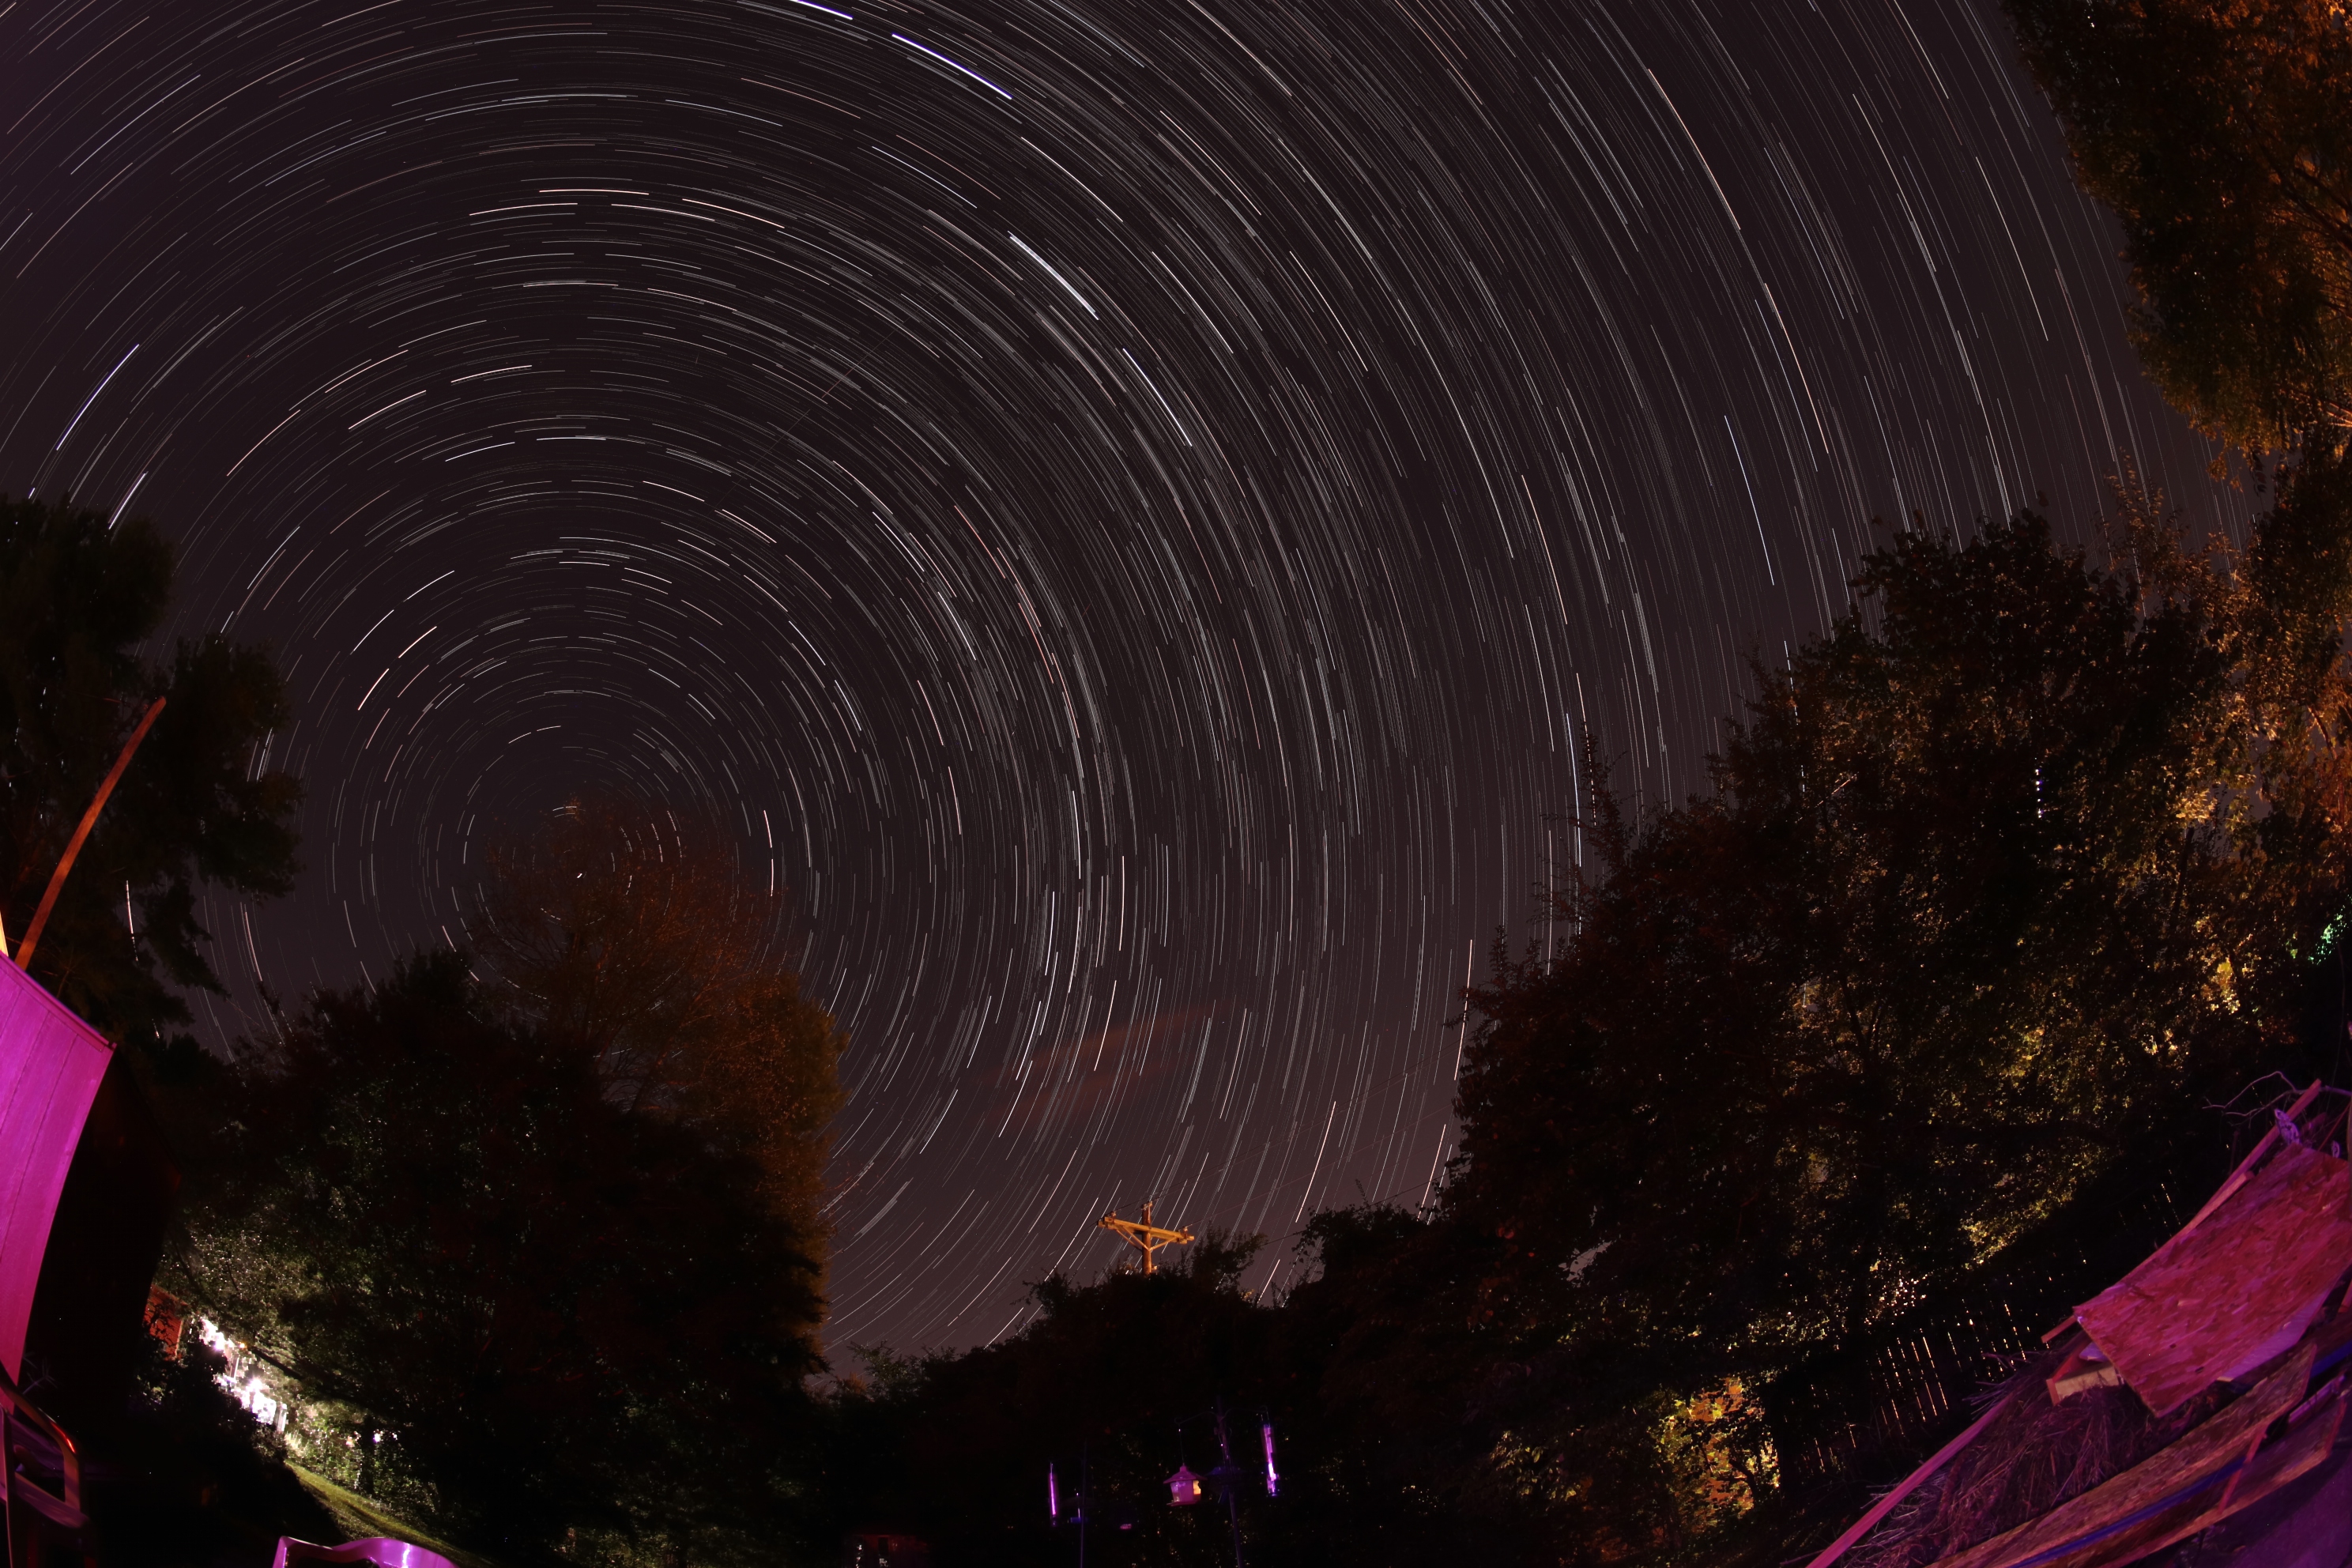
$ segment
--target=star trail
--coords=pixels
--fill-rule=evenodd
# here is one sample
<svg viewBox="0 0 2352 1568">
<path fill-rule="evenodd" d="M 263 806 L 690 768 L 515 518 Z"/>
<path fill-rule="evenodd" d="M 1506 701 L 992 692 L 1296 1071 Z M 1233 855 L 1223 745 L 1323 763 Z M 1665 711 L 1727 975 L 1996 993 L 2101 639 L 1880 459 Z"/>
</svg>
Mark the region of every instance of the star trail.
<svg viewBox="0 0 2352 1568">
<path fill-rule="evenodd" d="M 155 517 L 183 549 L 178 624 L 273 644 L 299 714 L 267 758 L 305 778 L 304 877 L 287 900 L 205 912 L 236 997 L 197 1005 L 216 1043 L 261 1026 L 252 995 L 374 977 L 414 947 L 462 944 L 486 837 L 585 788 L 719 814 L 775 905 L 776 941 L 852 1036 L 833 1167 L 832 1343 L 975 1344 L 1020 1321 L 1024 1281 L 1110 1261 L 1105 1208 L 1286 1237 L 1320 1205 L 1424 1199 L 1444 1173 L 1464 986 L 1498 924 L 1528 938 L 1538 884 L 1584 854 L 1572 809 L 1596 770 L 1650 801 L 1696 790 L 1748 668 L 1839 616 L 1874 516 L 1962 528 L 2037 500 L 2077 539 L 2126 451 L 2203 524 L 2241 527 L 2245 500 L 2204 478 L 2211 455 L 2142 381 L 2122 331 L 2126 289 L 2110 222 L 2072 186 L 2055 127 L 1986 0 L 1699 3 L 992 0 L 987 5 L 665 0 L 557 4 L 0 2 L 0 484 Z M 1253 1289 L 1297 1267 L 1281 1247 L 1260 1257 Z"/>
</svg>

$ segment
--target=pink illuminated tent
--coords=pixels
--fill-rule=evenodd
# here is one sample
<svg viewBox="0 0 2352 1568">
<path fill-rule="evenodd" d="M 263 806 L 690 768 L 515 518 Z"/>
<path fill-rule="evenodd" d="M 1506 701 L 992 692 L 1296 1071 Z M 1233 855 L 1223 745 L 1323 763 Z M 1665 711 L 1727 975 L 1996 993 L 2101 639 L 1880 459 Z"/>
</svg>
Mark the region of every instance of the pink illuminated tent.
<svg viewBox="0 0 2352 1568">
<path fill-rule="evenodd" d="M 55 1213 L 91 1105 L 112 1054 L 106 1041 L 14 963 L 0 959 L 0 1363 L 12 1381 L 19 1375 L 27 1327 Z"/>
</svg>

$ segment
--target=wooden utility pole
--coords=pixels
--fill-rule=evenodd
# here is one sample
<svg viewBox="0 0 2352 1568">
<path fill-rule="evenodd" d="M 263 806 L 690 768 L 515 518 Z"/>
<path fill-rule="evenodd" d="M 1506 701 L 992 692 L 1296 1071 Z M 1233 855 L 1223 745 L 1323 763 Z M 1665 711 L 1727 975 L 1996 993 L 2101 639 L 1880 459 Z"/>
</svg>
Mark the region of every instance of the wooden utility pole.
<svg viewBox="0 0 2352 1568">
<path fill-rule="evenodd" d="M 1143 1271 L 1147 1276 L 1156 1271 L 1156 1251 L 1167 1246 L 1192 1243 L 1195 1238 L 1191 1231 L 1155 1226 L 1152 1223 L 1152 1205 L 1148 1201 L 1142 1205 L 1139 1222 L 1122 1219 L 1114 1211 L 1098 1221 L 1098 1226 L 1118 1235 L 1143 1255 Z"/>
</svg>

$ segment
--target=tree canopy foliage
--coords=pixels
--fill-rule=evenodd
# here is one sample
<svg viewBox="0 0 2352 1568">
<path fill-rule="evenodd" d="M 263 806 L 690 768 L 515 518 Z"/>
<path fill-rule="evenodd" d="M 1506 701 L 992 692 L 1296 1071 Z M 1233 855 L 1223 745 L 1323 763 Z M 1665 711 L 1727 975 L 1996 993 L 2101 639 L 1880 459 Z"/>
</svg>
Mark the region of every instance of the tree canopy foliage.
<svg viewBox="0 0 2352 1568">
<path fill-rule="evenodd" d="M 1859 579 L 1876 625 L 1855 614 L 1774 673 L 1717 764 L 1716 794 L 1630 828 L 1603 797 L 1592 835 L 1601 869 L 1560 892 L 1561 951 L 1502 960 L 1465 1068 L 1465 1167 L 1451 1202 L 1511 1227 L 1554 1262 L 1599 1247 L 1575 1294 L 1606 1296 L 1645 1267 L 1676 1281 L 1659 1326 L 1727 1347 L 1857 1330 L 1928 1279 L 1981 1258 L 2067 1193 L 2105 1152 L 2259 1058 L 2265 1034 L 2291 1027 L 2300 1001 L 2297 959 L 2342 902 L 2348 706 L 2336 628 L 2352 596 L 2352 548 L 2338 467 L 2298 474 L 2237 573 L 2213 553 L 2195 557 L 2139 502 L 2116 571 L 2053 550 L 2046 523 L 2028 513 L 1969 542 L 1908 533 L 1868 561 Z"/>
<path fill-rule="evenodd" d="M 2309 430 L 2352 424 L 2352 32 L 2342 0 L 2005 0 L 2029 66 L 2061 113 L 2084 187 L 2120 217 L 2141 302 L 2133 328 L 2146 367 L 2169 397 L 2208 431 L 2254 452 L 2296 445 Z"/>
<path fill-rule="evenodd" d="M 515 1019 L 586 1062 L 619 1104 L 676 1119 L 755 1163 L 765 1199 L 805 1235 L 817 1234 L 828 1125 L 839 1101 L 835 1068 L 845 1042 L 828 1015 L 802 994 L 798 973 L 780 957 L 775 898 L 748 884 L 717 826 L 612 798 L 575 800 L 530 831 L 491 847 L 475 943 Z"/>
<path fill-rule="evenodd" d="M 197 1300 L 297 1380 L 306 1405 L 346 1415 L 325 1436 L 383 1448 L 375 1467 L 425 1487 L 442 1520 L 515 1562 L 544 1561 L 598 1540 L 689 1552 L 697 1561 L 761 1560 L 803 1528 L 811 1411 L 801 1380 L 820 1366 L 817 1241 L 763 1202 L 759 1167 L 680 1121 L 620 1104 L 593 1061 L 556 1037 L 514 1027 L 454 953 L 413 959 L 374 991 L 324 992 L 215 1088 L 229 1114 L 201 1159 L 188 1268 Z"/>
<path fill-rule="evenodd" d="M 379 986 L 323 991 L 226 1065 L 192 1051 L 158 1056 L 149 1069 L 188 1165 L 188 1226 L 176 1285 L 292 1381 L 313 1463 L 356 1444 L 339 1469 L 377 1495 L 406 1496 L 445 1527 L 510 1561 L 765 1561 L 806 1543 L 821 1416 L 803 1383 L 819 1370 L 825 1231 L 817 1206 L 842 1036 L 774 951 L 771 899 L 746 887 L 713 830 L 678 827 L 667 812 L 591 801 L 491 851 L 476 931 L 484 952 L 416 956 Z"/>
<path fill-rule="evenodd" d="M 1055 1275 L 1031 1288 L 1035 1317 L 1018 1335 L 967 1353 L 902 1361 L 877 1349 L 865 1351 L 876 1376 L 844 1404 L 848 1434 L 832 1474 L 836 1507 L 868 1525 L 880 1520 L 924 1536 L 947 1560 L 982 1564 L 1034 1563 L 1050 1558 L 1045 1467 L 1055 1465 L 1067 1511 L 1078 1511 L 1082 1489 L 1095 1519 L 1090 1556 L 1103 1563 L 1175 1558 L 1225 1525 L 1222 1510 L 1171 1515 L 1163 1481 L 1181 1458 L 1203 1473 L 1216 1461 L 1209 1410 L 1214 1393 L 1261 1400 L 1273 1361 L 1269 1319 L 1239 1293 L 1238 1277 L 1265 1238 L 1210 1237 L 1154 1275 L 1120 1271 L 1084 1287 Z"/>
<path fill-rule="evenodd" d="M 872 1376 L 851 1383 L 836 1400 L 826 1487 L 845 1524 L 907 1531 L 926 1539 L 943 1560 L 982 1567 L 1076 1560 L 1076 1515 L 1087 1516 L 1086 1561 L 1100 1565 L 1230 1563 L 1228 1514 L 1217 1501 L 1172 1509 L 1166 1482 L 1180 1462 L 1204 1477 L 1221 1461 L 1214 1407 L 1222 1400 L 1240 1484 L 1239 1521 L 1250 1561 L 1385 1564 L 1530 1561 L 1527 1510 L 1482 1475 L 1475 1435 L 1465 1457 L 1458 1405 L 1431 1396 L 1431 1384 L 1457 1373 L 1462 1361 L 1403 1325 L 1426 1321 L 1425 1225 L 1378 1205 L 1320 1215 L 1301 1245 L 1318 1261 L 1312 1280 L 1277 1304 L 1245 1295 L 1239 1278 L 1265 1238 L 1210 1234 L 1150 1276 L 1122 1268 L 1085 1284 L 1056 1274 L 1029 1288 L 1034 1314 L 1018 1333 L 963 1353 L 904 1358 L 867 1348 Z M 1274 1427 L 1280 1495 L 1263 1495 L 1261 1421 Z M 1046 1466 L 1058 1483 L 1064 1540 L 1053 1541 L 1047 1512 Z"/>
<path fill-rule="evenodd" d="M 135 516 L 110 526 L 102 513 L 30 499 L 0 503 L 0 901 L 12 943 L 20 940 L 64 848 L 124 742 L 156 696 L 168 702 L 79 855 L 35 952 L 34 973 L 71 1007 L 114 1037 L 146 1039 L 189 1015 L 172 987 L 221 988 L 202 947 L 208 935 L 196 919 L 196 888 L 205 881 L 248 899 L 287 892 L 296 868 L 292 816 L 300 788 L 290 773 L 269 766 L 268 742 L 290 719 L 282 679 L 266 650 L 214 635 L 180 641 L 162 664 L 146 662 L 142 648 L 163 625 L 173 582 L 173 550 L 149 522 Z"/>
<path fill-rule="evenodd" d="M 2188 551 L 2157 501 L 2127 492 L 2111 566 L 2053 548 L 2047 524 L 2029 513 L 1960 540 L 1907 532 L 1869 558 L 1858 579 L 1864 607 L 1773 671 L 1717 763 L 1714 793 L 1634 824 L 1599 791 L 1587 826 L 1595 863 L 1555 893 L 1553 946 L 1499 952 L 1464 1067 L 1462 1156 L 1444 1211 L 1488 1251 L 1455 1309 L 1551 1403 L 1514 1438 L 1564 1499 L 1605 1456 L 1641 1443 L 1597 1415 L 1739 1385 L 1752 1392 L 1823 1347 L 1859 1346 L 1929 1296 L 1949 1291 L 2128 1152 L 2179 1139 L 2199 1108 L 2295 1053 L 2312 952 L 2347 900 L 2352 704 L 2340 628 L 2352 603 L 2352 499 L 2342 463 L 2319 453 L 2291 472 L 2247 551 Z M 1764 1429 L 1751 1421 L 1749 1469 L 1762 1465 Z"/>
</svg>

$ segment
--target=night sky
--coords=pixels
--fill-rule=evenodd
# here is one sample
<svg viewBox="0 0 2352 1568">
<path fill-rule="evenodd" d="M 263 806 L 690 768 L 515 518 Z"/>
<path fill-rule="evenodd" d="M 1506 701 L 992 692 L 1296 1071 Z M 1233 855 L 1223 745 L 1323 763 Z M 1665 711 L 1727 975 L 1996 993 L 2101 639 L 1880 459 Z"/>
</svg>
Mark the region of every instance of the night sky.
<svg viewBox="0 0 2352 1568">
<path fill-rule="evenodd" d="M 1837 616 L 1874 515 L 1968 528 L 2042 495 L 2074 539 L 2126 450 L 2200 521 L 2237 524 L 2247 501 L 2202 477 L 2210 455 L 2137 374 L 2113 224 L 2071 186 L 2055 128 L 1986 0 L 1734 3 L 1432 0 L 560 3 L 0 0 L 0 488 L 152 515 L 183 547 L 176 626 L 273 643 L 299 715 L 268 756 L 307 780 L 299 890 L 270 906 L 207 906 L 231 999 L 196 1005 L 208 1039 L 255 1028 L 254 978 L 289 994 L 382 975 L 400 952 L 460 942 L 486 837 L 587 789 L 719 813 L 776 902 L 776 938 L 852 1036 L 835 1162 L 832 1343 L 974 1344 L 1021 1320 L 1024 1282 L 1115 1256 L 1095 1216 L 1155 1196 L 1162 1221 L 1288 1235 L 1320 1204 L 1423 1200 L 1448 1149 L 1461 985 L 1498 923 L 1528 935 L 1538 882 L 1581 851 L 1570 813 L 1596 763 L 1649 800 L 1695 790 L 1748 668 Z M 1296 1265 L 1265 1253 L 1251 1289 Z"/>
</svg>

